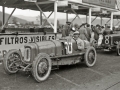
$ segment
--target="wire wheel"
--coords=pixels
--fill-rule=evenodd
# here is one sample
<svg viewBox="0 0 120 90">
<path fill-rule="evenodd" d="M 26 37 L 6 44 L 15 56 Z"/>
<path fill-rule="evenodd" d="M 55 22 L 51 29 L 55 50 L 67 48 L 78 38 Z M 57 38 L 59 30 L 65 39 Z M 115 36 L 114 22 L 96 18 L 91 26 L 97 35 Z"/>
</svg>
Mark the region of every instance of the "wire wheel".
<svg viewBox="0 0 120 90">
<path fill-rule="evenodd" d="M 84 59 L 86 66 L 91 67 L 95 65 L 96 61 L 96 51 L 94 47 L 89 47 L 86 51 L 85 55 L 84 56 L 85 61 Z"/>
<path fill-rule="evenodd" d="M 51 59 L 48 57 L 50 56 L 44 53 L 42 53 L 38 54 L 38 55 L 33 62 L 32 71 L 32 73 L 36 81 L 39 82 L 45 81 L 49 76 L 51 71 Z"/>
<path fill-rule="evenodd" d="M 5 59 L 3 61 L 3 65 L 6 72 L 6 73 L 11 74 L 17 73 L 18 71 L 18 67 L 17 69 L 18 65 L 19 61 L 20 62 L 22 57 L 20 51 L 16 50 L 11 50 L 5 55 Z"/>
</svg>

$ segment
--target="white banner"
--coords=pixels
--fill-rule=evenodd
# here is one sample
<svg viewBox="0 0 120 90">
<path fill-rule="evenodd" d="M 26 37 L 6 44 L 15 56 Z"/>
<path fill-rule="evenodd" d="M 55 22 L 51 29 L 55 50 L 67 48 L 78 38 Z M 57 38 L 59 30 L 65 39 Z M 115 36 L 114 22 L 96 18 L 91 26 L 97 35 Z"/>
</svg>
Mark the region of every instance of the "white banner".
<svg viewBox="0 0 120 90">
<path fill-rule="evenodd" d="M 25 0 L 23 1 L 32 2 L 37 2 L 37 0 Z"/>
<path fill-rule="evenodd" d="M 0 56 L 4 56 L 9 50 L 14 49 L 18 49 L 24 46 L 25 44 L 30 43 L 39 42 L 47 40 L 54 40 L 55 39 L 55 35 L 53 34 L 49 34 L 47 35 L 17 35 L 19 36 L 13 35 L 0 35 Z"/>
</svg>

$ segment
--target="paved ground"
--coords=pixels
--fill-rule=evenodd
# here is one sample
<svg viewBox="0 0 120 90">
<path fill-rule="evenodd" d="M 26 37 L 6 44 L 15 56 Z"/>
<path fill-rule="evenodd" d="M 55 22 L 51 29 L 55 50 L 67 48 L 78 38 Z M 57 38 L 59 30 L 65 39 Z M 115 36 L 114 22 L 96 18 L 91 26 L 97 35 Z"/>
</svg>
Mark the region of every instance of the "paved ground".
<svg viewBox="0 0 120 90">
<path fill-rule="evenodd" d="M 95 66 L 91 68 L 88 68 L 84 66 L 84 64 L 75 65 L 71 66 L 63 66 L 58 70 L 53 70 L 48 80 L 44 82 L 40 83 L 37 83 L 34 79 L 31 74 L 26 74 L 22 72 L 12 75 L 9 75 L 4 72 L 3 67 L 4 66 L 0 65 L 0 90 L 120 90 L 120 57 L 115 55 L 117 54 L 115 53 L 99 51 L 98 50 L 97 61 L 97 62 Z"/>
</svg>

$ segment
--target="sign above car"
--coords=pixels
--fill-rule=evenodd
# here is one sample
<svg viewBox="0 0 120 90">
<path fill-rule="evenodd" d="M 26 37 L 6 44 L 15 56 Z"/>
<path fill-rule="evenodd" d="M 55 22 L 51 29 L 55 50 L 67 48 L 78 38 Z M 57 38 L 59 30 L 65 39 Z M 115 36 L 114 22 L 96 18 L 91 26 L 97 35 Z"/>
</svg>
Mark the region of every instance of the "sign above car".
<svg viewBox="0 0 120 90">
<path fill-rule="evenodd" d="M 109 8 L 115 9 L 115 6 L 116 0 L 84 0 L 81 2 L 86 3 L 96 5 Z"/>
<path fill-rule="evenodd" d="M 68 6 L 68 1 L 58 1 L 58 6 L 60 7 L 64 6 Z"/>
<path fill-rule="evenodd" d="M 25 0 L 23 1 L 32 2 L 37 2 L 37 0 Z"/>
</svg>

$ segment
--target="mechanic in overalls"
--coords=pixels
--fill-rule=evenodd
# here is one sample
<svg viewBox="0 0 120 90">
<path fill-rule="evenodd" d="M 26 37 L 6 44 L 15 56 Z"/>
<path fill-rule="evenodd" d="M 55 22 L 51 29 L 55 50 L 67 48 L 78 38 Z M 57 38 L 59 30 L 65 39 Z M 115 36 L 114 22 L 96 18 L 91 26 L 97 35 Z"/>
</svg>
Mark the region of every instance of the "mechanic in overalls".
<svg viewBox="0 0 120 90">
<path fill-rule="evenodd" d="M 80 31 L 75 31 L 73 35 L 73 37 L 76 41 L 77 42 L 78 50 L 83 50 L 87 47 L 91 45 L 90 44 L 87 40 L 83 40 L 79 38 L 80 33 L 78 32 Z"/>
</svg>

